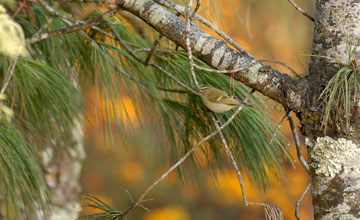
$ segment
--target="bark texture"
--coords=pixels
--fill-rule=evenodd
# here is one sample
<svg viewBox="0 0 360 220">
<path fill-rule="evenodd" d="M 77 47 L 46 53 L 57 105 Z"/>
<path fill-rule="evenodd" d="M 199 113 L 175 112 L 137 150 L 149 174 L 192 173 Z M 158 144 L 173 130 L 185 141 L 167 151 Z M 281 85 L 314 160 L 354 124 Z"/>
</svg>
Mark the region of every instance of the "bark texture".
<svg viewBox="0 0 360 220">
<path fill-rule="evenodd" d="M 310 165 L 312 173 L 312 182 L 313 186 L 312 190 L 314 210 L 314 215 L 316 220 L 344 219 L 360 219 L 360 159 L 360 149 L 358 144 L 354 143 L 354 141 L 343 138 L 334 139 L 327 136 L 325 137 L 319 137 L 315 140 L 306 139 L 306 144 L 309 149 L 309 157 L 311 161 Z"/>
<path fill-rule="evenodd" d="M 327 136 L 322 132 L 319 118 L 323 111 L 319 105 L 319 96 L 327 84 L 329 80 L 339 69 L 337 61 L 342 65 L 350 63 L 348 47 L 352 46 L 356 48 L 355 58 L 358 58 L 358 53 L 359 49 L 357 41 L 359 40 L 360 32 L 359 22 L 360 20 L 360 0 L 316 0 L 316 12 L 314 33 L 313 40 L 312 55 L 316 55 L 337 58 L 337 60 L 322 59 L 317 56 L 312 57 L 309 68 L 309 87 L 308 96 L 313 98 L 309 100 L 307 110 L 301 114 L 302 131 L 309 138 L 306 142 L 309 154 L 313 188 L 312 190 L 314 210 L 314 215 L 316 220 L 338 219 L 360 219 L 360 149 L 359 140 L 360 130 L 357 122 L 359 103 L 358 101 L 352 102 L 350 108 L 353 112 L 353 116 L 351 120 L 350 128 L 341 127 L 339 123 L 329 122 L 329 126 L 326 132 Z M 337 110 L 335 107 L 330 116 L 334 118 Z M 345 121 L 345 117 L 339 119 Z"/>
<path fill-rule="evenodd" d="M 77 219 L 81 208 L 78 197 L 81 189 L 79 181 L 82 162 L 85 157 L 85 153 L 83 143 L 83 127 L 79 122 L 76 127 L 72 130 L 70 146 L 63 147 L 67 152 L 56 152 L 50 147 L 45 150 L 42 154 L 42 158 L 45 165 L 44 176 L 50 192 L 51 196 L 50 212 L 45 214 L 41 212 L 36 213 L 31 219 L 38 220 L 54 220 Z"/>
<path fill-rule="evenodd" d="M 302 124 L 305 135 L 314 137 L 323 135 L 320 124 L 319 118 L 323 112 L 320 108 L 319 96 L 326 86 L 330 78 L 339 70 L 339 66 L 350 63 L 348 47 L 356 47 L 355 58 L 359 59 L 359 55 L 360 47 L 358 47 L 360 36 L 360 26 L 358 25 L 360 20 L 360 5 L 358 0 L 316 0 L 316 11 L 312 51 L 312 57 L 309 66 L 309 75 L 307 96 L 308 96 L 307 110 L 302 112 Z M 342 136 L 346 133 L 351 136 L 356 135 L 354 132 L 349 132 L 333 123 L 326 133 L 331 136 Z M 351 108 L 359 112 L 359 103 L 354 102 Z M 358 129 L 359 125 L 353 124 L 350 130 L 354 131 Z M 356 113 L 353 117 L 360 117 Z M 324 57 L 334 58 L 332 59 L 322 58 Z M 330 120 L 330 124 L 333 122 Z"/>
</svg>

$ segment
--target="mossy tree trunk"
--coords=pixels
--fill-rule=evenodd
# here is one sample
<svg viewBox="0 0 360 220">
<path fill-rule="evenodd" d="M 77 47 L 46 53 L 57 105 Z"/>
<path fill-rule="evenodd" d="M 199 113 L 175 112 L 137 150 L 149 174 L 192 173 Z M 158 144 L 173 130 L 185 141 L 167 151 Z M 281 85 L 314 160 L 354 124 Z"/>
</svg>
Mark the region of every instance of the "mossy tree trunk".
<svg viewBox="0 0 360 220">
<path fill-rule="evenodd" d="M 349 58 L 349 54 L 354 55 L 353 59 L 358 59 L 360 29 L 359 25 L 360 19 L 360 2 L 351 0 L 317 0 L 316 5 L 316 12 L 312 51 L 312 56 L 309 67 L 309 88 L 308 93 L 310 98 L 307 104 L 307 111 L 300 114 L 303 134 L 307 137 L 306 142 L 308 149 L 311 169 L 313 202 L 315 219 L 360 219 L 360 144 L 359 139 L 360 131 L 359 126 L 360 100 L 351 96 L 351 116 L 348 124 L 347 119 L 342 106 L 332 106 L 326 132 L 321 125 L 324 110 L 319 104 L 318 98 L 331 78 L 339 69 L 338 63 L 342 66 L 352 62 Z M 338 60 L 321 59 L 316 55 L 331 57 Z M 357 52 L 351 52 L 347 49 L 351 46 Z M 341 104 L 345 100 L 340 100 Z"/>
</svg>

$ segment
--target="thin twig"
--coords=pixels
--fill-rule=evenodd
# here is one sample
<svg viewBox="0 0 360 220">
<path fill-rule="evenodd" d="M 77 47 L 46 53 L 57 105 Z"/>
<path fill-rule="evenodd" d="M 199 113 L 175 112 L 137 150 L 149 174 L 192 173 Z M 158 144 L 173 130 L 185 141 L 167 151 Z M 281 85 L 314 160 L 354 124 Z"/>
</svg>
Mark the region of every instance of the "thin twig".
<svg viewBox="0 0 360 220">
<path fill-rule="evenodd" d="M 300 74 L 299 74 L 292 68 L 287 64 L 283 62 L 273 59 L 260 59 L 262 60 L 257 60 L 262 63 L 263 62 L 271 62 L 279 64 L 285 66 L 287 68 L 299 78 L 301 78 Z"/>
<path fill-rule="evenodd" d="M 153 49 L 151 48 L 141 48 L 133 50 L 134 53 L 145 52 L 149 52 Z M 170 49 L 160 48 L 155 49 L 156 52 L 167 53 L 172 53 L 172 50 Z M 114 38 L 115 40 L 115 37 Z"/>
<path fill-rule="evenodd" d="M 301 13 L 306 17 L 312 21 L 313 22 L 316 20 L 310 15 L 306 12 L 300 7 L 292 0 L 288 0 L 295 8 L 297 10 Z"/>
<path fill-rule="evenodd" d="M 37 1 L 50 15 L 55 16 L 59 18 L 65 23 L 70 26 L 79 24 L 79 22 L 71 20 L 70 18 L 57 12 L 57 11 L 44 1 L 42 0 L 37 0 Z M 79 34 L 91 43 L 92 46 L 96 47 L 98 46 L 96 41 L 95 41 L 86 34 L 83 30 L 79 30 Z M 32 38 L 39 36 L 40 36 L 41 31 L 40 33 L 36 34 L 33 35 Z M 29 41 L 28 44 L 34 43 Z M 83 24 L 85 23 L 87 22 L 83 22 Z"/>
<path fill-rule="evenodd" d="M 233 166 L 236 171 L 243 196 L 243 199 L 245 206 L 252 205 L 268 207 L 276 207 L 277 210 L 280 210 L 280 214 L 277 215 L 280 215 L 282 218 L 281 209 L 278 207 L 263 203 L 251 202 L 248 201 L 247 198 L 244 184 L 240 169 L 239 168 L 237 164 L 234 156 L 232 152 L 226 142 L 225 138 L 220 129 L 218 122 L 215 118 L 213 114 L 211 112 L 211 115 L 210 115 L 215 126 L 218 132 L 218 136 L 219 135 L 227 154 L 230 159 Z M 256 92 L 253 89 L 246 99 L 247 100 L 253 92 Z"/>
<path fill-rule="evenodd" d="M 270 144 L 272 143 L 276 136 L 283 123 L 287 117 L 288 113 L 287 111 L 277 126 L 271 139 L 269 143 Z"/>
<path fill-rule="evenodd" d="M 287 115 L 292 132 L 295 142 L 297 154 L 299 160 L 302 165 L 309 174 L 309 166 L 306 161 L 302 155 L 300 143 L 300 140 L 298 134 L 296 130 L 296 127 L 294 123 L 293 119 L 291 115 L 291 114 L 290 110 Z"/>
<path fill-rule="evenodd" d="M 238 108 L 230 118 L 222 125 L 217 129 L 204 138 L 199 142 L 192 148 L 181 158 L 172 166 L 165 172 L 151 185 L 145 190 L 136 202 L 131 204 L 131 205 L 126 211 L 122 213 L 121 217 L 125 216 L 134 208 L 144 201 L 145 197 L 149 194 L 150 191 L 162 181 L 174 170 L 184 162 L 196 149 L 208 140 L 213 137 L 220 131 L 230 124 L 240 112 L 243 106 L 239 106 Z M 249 94 L 244 101 L 248 101 L 248 100 L 254 92 L 254 90 L 252 90 Z"/>
<path fill-rule="evenodd" d="M 252 205 L 268 206 L 267 204 L 261 203 L 257 203 L 249 202 L 246 197 L 245 188 L 240 170 L 236 162 L 235 158 L 227 144 L 225 138 L 220 129 L 218 122 L 215 118 L 213 114 L 211 112 L 211 117 L 214 124 L 216 128 L 222 142 L 226 150 L 227 154 L 230 158 L 232 164 L 236 171 L 241 188 L 243 196 L 243 199 L 245 206 Z M 193 79 L 196 85 L 197 89 L 199 89 L 199 86 L 196 75 L 194 71 L 194 62 L 192 58 L 192 54 L 191 50 L 189 37 L 190 31 L 190 26 L 191 20 L 189 16 L 190 16 L 190 10 L 192 6 L 193 0 L 189 0 L 188 4 L 186 8 L 186 44 L 188 52 L 190 68 Z M 254 88 L 250 93 L 246 99 L 250 98 L 250 96 L 255 92 Z M 194 13 L 191 14 L 194 15 Z"/>
<path fill-rule="evenodd" d="M 86 23 L 86 21 L 79 20 L 75 20 L 70 17 L 64 15 L 58 12 L 48 4 L 45 1 L 41 0 L 37 0 L 42 6 L 43 7 L 52 15 L 58 17 L 66 23 L 69 24 L 69 22 L 73 22 L 73 23 L 77 24 L 81 23 L 82 24 Z M 114 39 L 114 37 L 110 34 L 100 28 L 96 26 L 91 26 L 91 28 L 98 31 L 106 36 Z"/>
<path fill-rule="evenodd" d="M 127 78 L 136 83 L 138 86 L 143 88 L 143 90 L 150 93 L 147 89 L 149 87 L 148 83 L 145 82 L 141 80 L 136 78 L 130 74 L 129 74 L 122 69 L 117 66 L 110 58 L 108 61 L 109 62 L 114 66 L 115 66 L 118 71 Z M 156 88 L 159 90 L 166 92 L 181 93 L 187 93 L 187 91 L 186 90 L 170 89 L 165 88 L 157 86 Z"/>
<path fill-rule="evenodd" d="M 155 41 L 149 53 L 144 62 L 145 67 L 146 66 L 148 65 L 151 58 L 156 49 L 160 42 L 163 36 L 164 35 L 159 34 L 159 36 Z"/>
<path fill-rule="evenodd" d="M 191 16 L 195 14 L 191 13 L 192 3 L 193 5 L 193 0 L 189 0 L 186 9 L 186 33 L 185 31 L 186 45 L 188 54 L 190 69 L 191 74 L 197 89 L 198 91 L 199 87 L 199 83 L 198 83 L 196 75 L 194 71 L 194 61 L 192 56 L 192 52 L 190 42 L 190 32 L 191 20 Z"/>
<path fill-rule="evenodd" d="M 26 39 L 26 44 L 31 44 L 39 41 L 45 39 L 50 38 L 56 36 L 62 35 L 79 31 L 82 31 L 88 28 L 101 23 L 105 21 L 110 17 L 114 15 L 115 13 L 119 8 L 115 8 L 106 12 L 101 15 L 86 22 L 81 24 L 77 24 L 63 28 L 39 34 L 30 38 Z"/>
<path fill-rule="evenodd" d="M 243 196 L 243 199 L 245 206 L 248 206 L 248 203 L 245 191 L 245 188 L 242 176 L 239 168 L 237 164 L 233 154 L 227 144 L 224 136 L 221 131 L 220 131 L 218 122 L 215 118 L 213 114 L 214 113 L 210 113 L 212 120 L 217 130 L 224 147 L 228 156 L 229 157 L 233 166 L 236 171 L 240 185 Z"/>
<path fill-rule="evenodd" d="M 116 30 L 110 22 L 107 22 L 107 24 L 110 28 L 112 31 L 112 32 L 116 39 L 122 47 L 138 61 L 144 64 L 144 60 L 141 58 L 129 48 L 119 35 Z M 157 69 L 166 75 L 173 80 L 178 84 L 183 87 L 187 90 L 196 95 L 199 95 L 197 91 L 194 90 L 168 72 L 160 66 L 152 62 L 149 62 L 149 65 Z"/>
<path fill-rule="evenodd" d="M 276 220 L 283 219 L 281 208 L 271 205 L 263 203 L 253 202 L 249 202 L 247 199 L 246 193 L 245 191 L 245 187 L 241 173 L 241 172 L 237 164 L 234 156 L 232 152 L 226 142 L 225 138 L 220 129 L 218 122 L 215 118 L 213 114 L 211 112 L 211 117 L 214 123 L 219 135 L 227 154 L 230 159 L 233 166 L 236 171 L 241 189 L 243 195 L 243 199 L 245 206 L 252 205 L 259 206 L 263 206 L 267 211 L 267 209 L 276 210 L 276 212 L 271 216 L 276 216 Z M 252 90 L 253 93 L 256 90 Z"/>
<path fill-rule="evenodd" d="M 213 24 L 201 16 L 197 14 L 194 14 L 192 17 L 196 20 L 200 21 L 202 23 L 211 29 L 221 37 L 227 42 L 235 48 L 240 52 L 245 54 L 250 57 L 253 57 L 249 54 L 248 54 L 246 50 L 244 49 L 232 39 Z M 176 11 L 185 17 L 186 17 L 186 8 L 182 6 L 176 4 L 169 0 L 155 0 L 156 2 L 165 7 L 172 9 Z"/>
<path fill-rule="evenodd" d="M 16 10 L 11 17 L 13 19 L 17 16 L 20 11 L 25 5 L 26 4 L 22 1 L 20 1 L 19 4 L 18 8 Z"/>
<path fill-rule="evenodd" d="M 58 12 L 45 1 L 43 0 L 37 0 L 37 1 L 46 11 L 50 13 L 50 15 L 57 17 L 63 20 L 70 20 L 69 17 L 66 16 Z"/>
<path fill-rule="evenodd" d="M 298 210 L 299 210 L 300 203 L 305 196 L 306 194 L 309 190 L 311 186 L 311 181 L 307 186 L 304 191 L 299 198 L 296 203 L 295 212 L 295 216 L 297 220 L 300 220 L 300 218 L 298 214 Z"/>
<path fill-rule="evenodd" d="M 195 9 L 194 10 L 192 13 L 192 16 L 191 14 L 190 19 L 192 19 L 194 15 L 198 12 L 199 9 L 201 4 L 201 0 L 197 0 Z"/>
<path fill-rule="evenodd" d="M 40 27 L 40 29 L 32 36 L 35 36 L 43 32 L 52 22 L 54 18 L 52 17 L 49 19 L 47 19 L 46 23 Z"/>
<path fill-rule="evenodd" d="M 10 81 L 14 73 L 15 67 L 17 63 L 19 56 L 17 56 L 13 61 L 8 70 L 4 81 L 1 89 L 0 93 L 4 93 L 9 84 Z"/>
<path fill-rule="evenodd" d="M 123 70 L 119 68 L 116 68 L 119 72 L 127 78 L 135 82 L 138 86 L 145 87 L 149 87 L 148 83 L 145 82 L 141 80 L 134 77 Z M 186 90 L 170 89 L 157 86 L 156 88 L 159 90 L 166 92 L 181 93 L 187 93 L 187 91 Z M 110 62 L 114 65 L 111 61 L 108 62 Z"/>
</svg>

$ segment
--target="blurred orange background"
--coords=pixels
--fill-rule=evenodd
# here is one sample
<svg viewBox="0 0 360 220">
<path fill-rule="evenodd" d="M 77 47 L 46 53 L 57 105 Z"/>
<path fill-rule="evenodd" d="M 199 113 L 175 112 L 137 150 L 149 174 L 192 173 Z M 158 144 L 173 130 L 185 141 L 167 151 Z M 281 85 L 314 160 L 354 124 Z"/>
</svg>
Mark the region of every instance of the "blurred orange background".
<svg viewBox="0 0 360 220">
<path fill-rule="evenodd" d="M 136 102 L 123 94 L 124 107 L 117 108 L 120 113 L 127 113 L 133 127 L 133 131 L 124 130 L 118 131 L 113 119 L 113 141 L 110 140 L 105 117 L 102 113 L 105 108 L 102 100 L 98 98 L 98 113 L 95 113 L 94 103 L 97 98 L 94 90 L 88 90 L 87 95 L 89 102 L 86 115 L 86 134 L 85 145 L 87 153 L 87 157 L 84 163 L 81 180 L 84 193 L 90 193 L 102 199 L 118 209 L 125 210 L 130 203 L 132 197 L 135 201 L 147 187 L 173 164 L 164 160 L 166 144 L 160 130 L 154 130 L 154 125 L 144 123 L 143 127 L 138 126 L 138 120 L 145 120 L 135 115 Z M 288 64 L 301 74 L 306 74 L 308 57 L 303 55 L 311 53 L 311 48 L 313 24 L 291 6 L 289 2 L 285 0 L 266 1 L 246 0 L 203 0 L 199 13 L 217 26 L 247 50 L 258 59 L 270 58 L 279 60 Z M 244 207 L 241 190 L 235 171 L 229 164 L 226 173 L 217 173 L 217 182 L 212 178 L 204 180 L 204 185 L 191 183 L 191 180 L 184 183 L 173 173 L 150 193 L 147 198 L 152 200 L 144 202 L 144 206 L 151 210 L 151 213 L 137 207 L 128 219 L 161 220 L 188 220 L 192 219 L 221 220 L 265 219 L 263 208 L 250 206 Z M 265 196 L 259 192 L 244 173 L 246 192 L 249 201 L 267 203 L 281 207 L 285 219 L 295 219 L 295 203 L 307 185 L 309 180 L 308 176 L 298 161 L 294 161 L 296 168 L 284 163 L 288 183 L 275 181 Z M 309 220 L 313 219 L 310 191 L 301 202 L 299 213 L 301 220 Z M 289 150 L 295 159 L 296 153 L 291 131 L 286 120 L 280 129 L 290 142 Z M 310 14 L 314 14 L 314 5 L 313 1 L 298 0 L 297 3 Z M 283 115 L 273 110 L 276 123 L 280 121 Z M 281 66 L 269 64 L 280 71 L 291 73 Z M 94 212 L 88 208 L 84 208 L 83 214 Z M 303 153 L 306 159 L 306 152 L 302 141 Z"/>
</svg>

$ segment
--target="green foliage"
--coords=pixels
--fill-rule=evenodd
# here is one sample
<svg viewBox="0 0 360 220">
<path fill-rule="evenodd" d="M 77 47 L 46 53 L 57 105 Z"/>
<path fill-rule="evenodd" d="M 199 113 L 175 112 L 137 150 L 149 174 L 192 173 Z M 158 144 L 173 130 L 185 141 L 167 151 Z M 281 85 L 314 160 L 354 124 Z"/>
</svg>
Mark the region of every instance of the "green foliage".
<svg viewBox="0 0 360 220">
<path fill-rule="evenodd" d="M 101 43 L 102 52 L 107 54 L 107 62 L 117 63 L 116 70 L 123 81 L 128 94 L 137 101 L 136 106 L 143 106 L 146 116 L 151 115 L 155 116 L 157 124 L 163 125 L 169 142 L 171 160 L 173 164 L 195 145 L 199 141 L 210 133 L 215 130 L 208 111 L 199 97 L 187 92 L 180 86 L 171 80 L 161 72 L 153 68 L 141 64 L 120 45 L 113 45 L 106 43 Z M 261 189 L 266 190 L 270 183 L 269 172 L 276 177 L 281 173 L 280 160 L 289 155 L 285 149 L 286 141 L 279 133 L 271 144 L 268 144 L 275 130 L 275 127 L 268 112 L 267 107 L 262 96 L 255 94 L 249 101 L 256 104 L 257 108 L 244 108 L 236 119 L 227 127 L 223 131 L 240 167 L 247 169 Z M 202 181 L 200 173 L 208 173 L 219 169 L 226 158 L 221 141 L 217 138 L 213 138 L 202 147 L 201 152 L 192 155 L 191 162 L 194 172 L 192 179 L 198 177 L 198 181 Z M 182 82 L 195 88 L 189 69 L 187 55 L 183 50 L 177 51 L 170 48 L 159 48 L 155 53 L 152 60 L 158 64 Z M 215 87 L 220 88 L 243 100 L 251 90 L 239 82 L 230 82 L 228 77 L 222 74 L 217 74 L 196 70 L 197 77 L 201 84 L 209 84 Z M 114 26 L 123 39 L 132 50 L 139 51 L 137 55 L 142 59 L 146 58 L 148 52 L 142 48 L 148 48 L 152 46 L 150 42 L 140 37 L 123 24 L 113 21 Z M 103 212 L 84 216 L 80 219 L 121 219 L 126 216 L 123 211 L 119 211 L 93 196 L 85 196 L 86 206 L 93 207 Z M 220 121 L 225 122 L 233 113 L 228 111 Z M 177 172 L 184 181 L 185 175 L 181 166 Z M 203 65 L 200 61 L 196 60 L 198 64 Z M 169 41 L 163 44 L 168 45 Z M 220 114 L 215 116 L 219 118 Z"/>
<path fill-rule="evenodd" d="M 333 76 L 326 87 L 321 94 L 319 99 L 323 100 L 321 104 L 325 106 L 325 112 L 322 118 L 322 126 L 326 131 L 327 124 L 330 118 L 332 110 L 335 116 L 333 119 L 334 123 L 338 123 L 341 124 L 341 127 L 349 128 L 352 113 L 351 108 L 352 103 L 356 102 L 359 98 L 360 86 L 360 69 L 357 65 L 355 69 L 351 64 L 343 67 Z M 343 117 L 345 117 L 345 125 L 343 122 Z"/>
<path fill-rule="evenodd" d="M 30 57 L 20 57 L 10 84 L 6 92 L 8 98 L 5 103 L 13 109 L 15 115 L 13 123 L 1 122 L 0 155 L 2 159 L 0 166 L 4 180 L 0 184 L 1 193 L 6 194 L 5 201 L 10 212 L 21 213 L 24 208 L 26 212 L 33 211 L 47 202 L 46 190 L 39 169 L 39 159 L 34 151 L 50 146 L 58 150 L 65 150 L 71 140 L 70 135 L 76 121 L 82 117 L 83 103 L 79 83 L 84 87 L 90 84 L 95 86 L 105 104 L 108 118 L 114 117 L 120 130 L 131 126 L 123 97 L 123 93 L 129 95 L 134 105 L 139 118 L 150 115 L 156 118 L 158 127 L 164 126 L 169 142 L 170 151 L 171 161 L 176 161 L 181 157 L 199 141 L 215 129 L 212 123 L 207 110 L 200 98 L 189 93 L 162 72 L 152 67 L 143 65 L 119 44 L 96 30 L 85 31 L 92 40 L 86 39 L 78 33 L 72 33 L 40 41 L 28 47 Z M 278 134 L 273 142 L 269 144 L 270 139 L 275 130 L 275 126 L 271 121 L 262 97 L 255 94 L 249 101 L 256 104 L 257 108 L 245 108 L 235 120 L 223 131 L 240 167 L 246 168 L 258 184 L 264 189 L 270 184 L 268 171 L 277 177 L 280 170 L 279 162 L 287 153 L 283 136 Z M 153 56 L 152 60 L 182 82 L 195 89 L 189 69 L 187 54 L 182 50 L 176 51 L 172 42 L 165 41 Z M 110 20 L 122 38 L 132 50 L 136 50 L 139 57 L 145 59 L 157 34 L 148 30 L 140 37 L 138 27 L 129 26 L 119 16 Z M 20 14 L 15 20 L 23 27 L 26 38 L 31 37 L 42 27 L 52 19 L 43 32 L 59 29 L 67 26 L 63 21 L 50 15 L 40 7 L 32 7 L 37 24 L 32 24 L 26 16 Z M 219 138 L 213 138 L 201 148 L 203 151 L 192 156 L 192 164 L 196 171 L 204 168 L 204 163 L 214 171 L 221 165 L 225 157 Z M 208 84 L 226 91 L 241 99 L 249 93 L 250 89 L 238 82 L 231 82 L 229 77 L 222 74 L 215 74 L 197 70 L 196 73 L 201 84 Z M 0 59 L 0 77 L 4 78 L 12 61 L 3 56 Z M 108 213 L 117 212 L 92 196 L 87 198 Z M 109 28 L 105 24 L 97 26 L 110 34 Z M 222 123 L 232 115 L 230 111 L 221 119 Z M 110 118 L 107 122 L 109 130 L 112 124 Z M 180 177 L 185 178 L 180 167 L 179 171 Z M 96 219 L 107 219 L 95 215 Z M 88 17 L 96 16 L 95 12 Z M 199 65 L 203 65 L 200 61 L 196 60 Z"/>
<path fill-rule="evenodd" d="M 259 185 L 264 189 L 268 187 L 270 183 L 268 170 L 277 177 L 276 169 L 281 170 L 278 159 L 287 154 L 285 148 L 285 140 L 280 134 L 272 144 L 268 143 L 274 131 L 274 125 L 270 120 L 269 114 L 260 96 L 254 95 L 249 101 L 256 104 L 257 108 L 249 108 L 245 107 L 230 125 L 222 131 L 238 161 L 240 167 L 247 168 L 252 176 Z M 211 132 L 215 130 L 208 111 L 202 102 L 200 98 L 190 94 L 186 101 L 182 102 L 177 101 L 177 105 L 172 105 L 172 111 L 168 113 L 168 117 L 172 117 L 173 123 L 175 130 L 181 131 L 180 136 L 185 150 L 179 155 L 182 155 L 194 145 L 194 140 L 200 140 Z M 196 71 L 199 83 L 204 84 L 209 84 L 216 88 L 219 88 L 243 100 L 251 90 L 242 84 L 237 82 L 230 83 L 228 77 L 221 74 L 214 76 L 215 74 L 202 71 Z M 203 157 L 197 158 L 199 165 L 203 159 L 209 159 L 208 163 L 210 166 L 215 165 L 213 159 L 220 165 L 224 157 L 219 156 L 223 151 L 221 142 L 219 138 L 215 138 L 209 145 L 210 149 L 205 151 L 203 155 L 212 155 L 215 157 Z M 189 81 L 191 81 L 191 77 L 186 65 L 176 65 L 185 69 L 180 70 L 168 70 L 174 72 L 179 72 L 187 75 Z M 181 53 L 175 58 L 178 63 L 180 59 L 187 63 L 186 55 Z M 232 112 L 227 112 L 221 119 L 222 124 L 232 115 Z M 180 109 L 179 104 L 185 105 Z M 178 123 L 183 120 L 185 123 Z M 217 118 L 221 117 L 220 113 Z"/>
<path fill-rule="evenodd" d="M 338 124 L 338 126 L 345 129 L 349 129 L 351 118 L 353 112 L 351 108 L 352 104 L 357 102 L 359 100 L 360 90 L 360 66 L 357 64 L 355 56 L 357 47 L 360 43 L 353 44 L 351 40 L 347 38 L 346 50 L 348 55 L 348 63 L 341 67 L 341 66 L 337 58 L 336 59 L 338 63 L 339 69 L 329 81 L 327 85 L 320 95 L 319 100 L 321 100 L 321 106 L 325 107 L 324 113 L 322 117 L 322 128 L 326 131 L 327 126 L 331 116 L 333 124 Z M 345 121 L 343 120 L 345 117 Z"/>
<path fill-rule="evenodd" d="M 108 220 L 106 219 L 113 220 L 119 220 L 124 218 L 124 213 L 120 211 L 119 211 L 112 207 L 108 205 L 94 196 L 89 194 L 83 196 L 83 199 L 86 201 L 84 205 L 86 207 L 91 207 L 101 211 L 103 212 L 92 214 L 87 215 L 79 217 L 78 219 L 87 219 L 104 220 Z"/>
<path fill-rule="evenodd" d="M 108 219 L 113 220 L 127 219 L 129 212 L 133 207 L 134 204 L 132 198 L 130 194 L 128 194 L 132 202 L 126 211 L 119 211 L 112 207 L 108 205 L 104 202 L 94 196 L 90 194 L 86 194 L 82 197 L 85 202 L 84 206 L 87 207 L 91 207 L 98 210 L 100 210 L 103 212 L 98 213 L 81 216 L 81 217 L 77 219 L 87 219 L 104 220 Z M 147 211 L 151 211 L 145 207 L 141 204 L 137 205 Z"/>
<path fill-rule="evenodd" d="M 185 90 L 171 81 L 162 73 L 152 68 L 141 65 L 134 58 L 121 48 L 103 44 L 117 54 L 121 60 L 126 58 L 128 62 L 122 67 L 127 69 L 133 77 L 145 83 L 147 92 L 152 99 L 152 110 L 156 115 L 160 114 L 170 142 L 172 161 L 176 161 L 189 150 L 199 141 L 215 129 L 206 108 L 200 98 L 185 92 L 180 93 L 159 89 L 157 85 L 174 90 Z M 270 184 L 268 169 L 274 176 L 278 176 L 276 170 L 280 170 L 279 159 L 286 155 L 285 139 L 279 134 L 271 145 L 269 141 L 274 131 L 275 126 L 269 120 L 269 115 L 261 97 L 255 94 L 251 100 L 259 107 L 251 109 L 245 108 L 235 120 L 228 127 L 223 130 L 241 167 L 246 167 L 259 185 L 264 189 Z M 162 47 L 154 56 L 153 60 L 178 79 L 188 85 L 195 88 L 189 69 L 187 55 L 183 50 L 177 51 Z M 230 87 L 229 77 L 222 74 L 209 73 L 197 70 L 196 73 L 200 84 L 209 84 L 233 94 L 243 100 L 250 90 L 242 84 L 237 82 L 232 82 L 232 87 Z M 217 138 L 206 144 L 211 148 L 203 147 L 203 156 L 196 154 L 192 157 L 194 166 L 200 169 L 206 160 L 209 167 L 216 168 L 224 160 L 221 141 Z M 113 23 L 123 40 L 129 42 L 129 45 L 145 46 L 150 47 L 149 43 L 142 38 L 131 35 L 131 31 L 118 23 Z M 146 51 L 137 54 L 144 60 L 147 55 Z M 230 111 L 223 117 L 222 122 L 232 115 Z M 133 46 L 132 50 L 140 49 Z"/>
<path fill-rule="evenodd" d="M 13 80 L 16 88 L 22 88 L 17 90 L 14 96 L 18 97 L 19 103 L 15 107 L 18 112 L 24 112 L 18 115 L 22 117 L 23 121 L 37 128 L 38 130 L 43 132 L 42 136 L 47 138 L 50 137 L 55 137 L 64 133 L 68 133 L 74 126 L 74 121 L 78 118 L 81 111 L 81 99 L 79 93 L 69 80 L 68 80 L 60 73 L 45 64 L 29 59 L 22 59 L 16 66 L 16 72 Z M 60 137 L 66 141 L 66 137 Z"/>
<path fill-rule="evenodd" d="M 7 208 L 6 214 L 10 218 L 23 215 L 22 218 L 31 218 L 31 213 L 35 211 L 44 211 L 49 200 L 47 192 L 47 187 L 44 183 L 43 174 L 39 167 L 41 161 L 36 152 L 48 147 L 52 147 L 58 150 L 65 150 L 69 147 L 72 140 L 69 138 L 75 123 L 82 115 L 82 101 L 78 88 L 75 88 L 75 82 L 79 74 L 75 68 L 77 63 L 86 65 L 80 53 L 85 51 L 86 45 L 77 34 L 60 37 L 55 41 L 45 40 L 29 47 L 30 57 L 19 57 L 9 84 L 5 92 L 8 98 L 3 103 L 14 111 L 13 122 L 0 121 L 1 135 L 0 139 L 1 163 L 0 161 L 2 179 L 1 184 L 2 202 Z M 15 19 L 22 26 L 27 37 L 32 36 L 39 28 L 30 23 L 27 17 L 20 15 Z M 9 73 L 9 67 L 14 61 L 4 56 L 0 56 L 0 76 L 3 80 Z M 34 8 L 36 17 L 39 25 L 44 25 L 49 18 L 40 8 Z M 60 28 L 59 20 L 54 20 L 48 28 Z"/>
<path fill-rule="evenodd" d="M 47 193 L 45 184 L 43 180 L 41 171 L 37 159 L 37 154 L 27 143 L 20 132 L 16 128 L 14 125 L 6 120 L 0 120 L 0 176 L 1 180 L 0 183 L 1 199 L 4 203 L 6 209 L 2 209 L 9 218 L 10 219 L 20 219 L 20 213 L 25 214 L 22 218 L 26 216 L 30 217 L 30 214 L 37 209 L 45 209 L 47 201 Z"/>
</svg>

